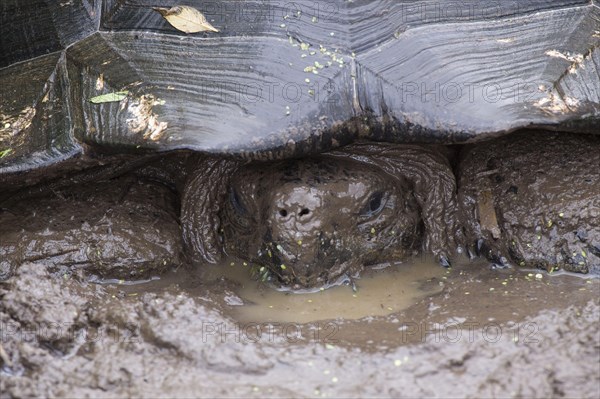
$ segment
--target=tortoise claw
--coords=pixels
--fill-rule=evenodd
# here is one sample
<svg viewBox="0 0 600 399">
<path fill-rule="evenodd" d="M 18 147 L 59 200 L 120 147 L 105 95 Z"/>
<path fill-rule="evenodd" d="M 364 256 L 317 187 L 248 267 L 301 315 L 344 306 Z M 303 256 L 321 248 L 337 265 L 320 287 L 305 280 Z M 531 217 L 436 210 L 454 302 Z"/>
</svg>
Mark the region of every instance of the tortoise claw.
<svg viewBox="0 0 600 399">
<path fill-rule="evenodd" d="M 507 258 L 503 256 L 501 251 L 493 245 L 491 246 L 483 239 L 478 239 L 476 243 L 476 252 L 479 257 L 483 257 L 487 259 L 492 263 L 492 267 L 496 269 L 503 269 L 510 268 L 511 266 Z"/>
<path fill-rule="evenodd" d="M 507 269 L 511 267 L 510 263 L 508 262 L 507 258 L 502 256 L 498 260 L 500 261 L 492 263 L 492 268 L 495 269 Z"/>
<path fill-rule="evenodd" d="M 351 283 L 350 284 L 353 292 L 356 293 L 358 292 L 358 288 L 356 284 L 356 281 L 353 279 L 351 279 Z"/>
<path fill-rule="evenodd" d="M 453 266 L 452 265 L 450 261 L 447 257 L 443 256 L 441 256 L 439 262 L 441 266 L 445 268 L 449 268 Z"/>
<path fill-rule="evenodd" d="M 478 239 L 476 243 L 476 252 L 477 256 L 482 256 L 482 252 L 485 252 L 485 240 L 483 239 Z"/>
<path fill-rule="evenodd" d="M 356 279 L 346 274 L 345 276 L 344 274 L 344 280 L 343 284 L 348 285 L 353 289 L 351 290 L 355 293 L 358 292 L 358 288 L 356 284 Z"/>
</svg>

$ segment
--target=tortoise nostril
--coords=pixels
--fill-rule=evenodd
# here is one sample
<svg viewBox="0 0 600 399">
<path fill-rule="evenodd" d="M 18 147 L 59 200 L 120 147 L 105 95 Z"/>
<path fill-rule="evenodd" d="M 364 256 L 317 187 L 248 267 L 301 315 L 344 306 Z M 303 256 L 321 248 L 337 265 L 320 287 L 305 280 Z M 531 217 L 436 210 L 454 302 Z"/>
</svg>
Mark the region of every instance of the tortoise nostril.
<svg viewBox="0 0 600 399">
<path fill-rule="evenodd" d="M 309 215 L 308 214 L 310 213 L 309 209 L 305 208 L 300 211 L 299 216 Z"/>
<path fill-rule="evenodd" d="M 279 212 L 279 213 L 282 217 L 286 217 L 288 214 L 287 210 L 283 209 L 282 208 Z"/>
</svg>

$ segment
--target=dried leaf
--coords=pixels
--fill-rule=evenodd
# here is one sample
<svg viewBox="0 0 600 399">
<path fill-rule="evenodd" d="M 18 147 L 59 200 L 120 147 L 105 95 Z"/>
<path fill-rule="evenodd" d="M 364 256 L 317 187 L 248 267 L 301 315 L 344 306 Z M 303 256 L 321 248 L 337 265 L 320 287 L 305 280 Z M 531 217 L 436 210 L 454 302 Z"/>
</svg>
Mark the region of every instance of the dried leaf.
<svg viewBox="0 0 600 399">
<path fill-rule="evenodd" d="M 94 97 L 90 99 L 90 103 L 91 102 L 95 104 L 98 104 L 110 102 L 117 102 L 121 101 L 126 98 L 129 92 L 127 91 L 120 91 L 118 92 L 110 93 Z"/>
<path fill-rule="evenodd" d="M 213 27 L 202 13 L 193 7 L 185 6 L 176 6 L 169 8 L 153 7 L 153 9 L 158 12 L 175 28 L 186 33 L 195 33 L 204 31 L 219 32 L 219 30 Z"/>
<path fill-rule="evenodd" d="M 493 196 L 491 190 L 485 190 L 479 193 L 478 200 L 479 214 L 481 229 L 485 231 L 489 231 L 494 239 L 498 239 L 501 238 L 501 231 L 499 227 L 496 212 L 494 207 Z"/>
</svg>

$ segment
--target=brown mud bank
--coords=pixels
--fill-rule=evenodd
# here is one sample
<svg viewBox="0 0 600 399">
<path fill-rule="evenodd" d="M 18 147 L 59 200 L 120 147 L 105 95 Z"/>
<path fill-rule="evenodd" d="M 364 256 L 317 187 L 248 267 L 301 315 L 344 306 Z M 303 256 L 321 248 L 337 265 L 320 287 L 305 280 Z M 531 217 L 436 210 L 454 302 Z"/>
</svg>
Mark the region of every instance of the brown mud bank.
<svg viewBox="0 0 600 399">
<path fill-rule="evenodd" d="M 295 304 L 286 303 L 289 318 L 282 320 L 254 309 L 272 309 L 293 294 L 277 293 L 239 276 L 247 271 L 238 265 L 239 272 L 216 273 L 217 267 L 194 272 L 179 270 L 154 281 L 129 286 L 127 282 L 92 283 L 82 274 L 65 274 L 37 262 L 20 266 L 14 276 L 0 285 L 1 368 L 0 391 L 1 398 L 37 396 L 82 397 L 454 397 L 599 397 L 600 389 L 600 280 L 566 274 L 492 269 L 482 262 L 458 265 L 447 271 L 432 265 L 419 265 L 417 273 L 407 265 L 395 265 L 358 281 L 358 293 L 341 286 L 335 294 L 318 293 Z M 318 309 L 353 307 L 352 299 L 360 300 L 366 311 L 379 316 L 348 314 L 346 319 L 332 319 Z M 398 290 L 396 296 L 409 298 L 404 302 L 385 302 L 386 295 L 376 295 L 390 279 Z M 292 317 L 303 310 L 316 310 L 300 324 Z M 219 270 L 234 268 L 228 261 Z"/>
</svg>

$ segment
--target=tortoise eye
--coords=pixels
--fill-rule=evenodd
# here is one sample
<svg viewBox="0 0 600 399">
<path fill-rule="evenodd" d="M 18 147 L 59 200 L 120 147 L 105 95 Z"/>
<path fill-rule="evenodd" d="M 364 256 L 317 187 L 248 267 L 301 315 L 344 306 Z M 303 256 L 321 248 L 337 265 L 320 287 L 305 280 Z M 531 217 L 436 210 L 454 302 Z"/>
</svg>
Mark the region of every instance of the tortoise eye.
<svg viewBox="0 0 600 399">
<path fill-rule="evenodd" d="M 383 208 L 385 204 L 384 197 L 385 192 L 378 191 L 370 196 L 368 203 L 365 206 L 361 212 L 361 216 L 372 216 L 378 214 Z"/>
<path fill-rule="evenodd" d="M 248 212 L 246 208 L 241 200 L 239 195 L 235 189 L 231 187 L 230 191 L 229 198 L 232 205 L 236 212 L 240 214 L 241 215 L 246 215 Z"/>
</svg>

